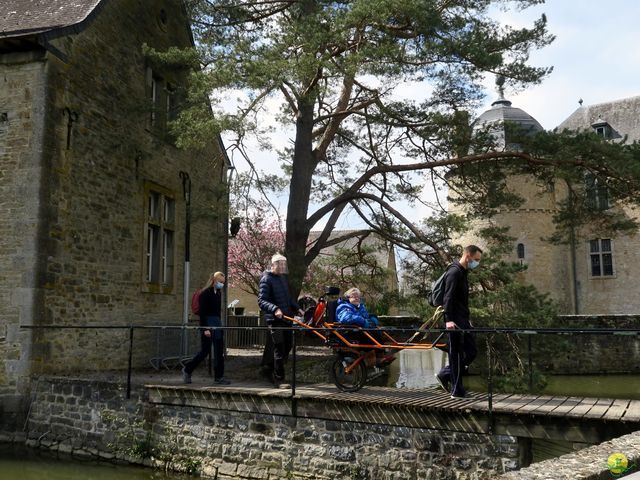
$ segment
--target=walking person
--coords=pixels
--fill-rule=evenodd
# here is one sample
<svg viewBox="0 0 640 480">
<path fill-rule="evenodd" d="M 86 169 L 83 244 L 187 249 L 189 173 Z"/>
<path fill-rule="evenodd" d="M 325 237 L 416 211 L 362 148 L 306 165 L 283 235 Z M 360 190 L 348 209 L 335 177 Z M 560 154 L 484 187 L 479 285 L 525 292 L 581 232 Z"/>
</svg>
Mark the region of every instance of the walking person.
<svg viewBox="0 0 640 480">
<path fill-rule="evenodd" d="M 482 256 L 482 251 L 476 244 L 465 247 L 461 258 L 453 262 L 447 270 L 444 279 L 444 298 L 443 303 L 445 327 L 449 332 L 449 347 L 448 354 L 449 364 L 436 374 L 436 379 L 444 389 L 451 392 L 451 398 L 464 398 L 466 394 L 462 378 L 477 355 L 477 350 L 474 335 L 468 331 L 473 327 L 470 321 L 468 272 L 478 267 Z"/>
<path fill-rule="evenodd" d="M 204 328 L 201 332 L 201 350 L 186 364 L 182 370 L 184 383 L 191 383 L 191 376 L 193 371 L 210 352 L 213 344 L 214 378 L 214 384 L 221 385 L 227 385 L 231 382 L 224 377 L 224 340 L 223 331 L 220 329 L 213 330 Z M 202 290 L 199 297 L 199 305 L 200 327 L 222 327 L 221 318 L 222 296 L 222 289 L 224 288 L 225 278 L 224 274 L 218 271 L 212 274 L 207 283 Z"/>
<path fill-rule="evenodd" d="M 292 345 L 293 332 L 282 328 L 291 327 L 292 323 L 284 319 L 285 315 L 291 317 L 297 313 L 303 315 L 302 311 L 297 304 L 291 297 L 287 277 L 287 258 L 280 254 L 276 254 L 271 259 L 271 270 L 265 272 L 261 278 L 259 286 L 258 304 L 264 314 L 265 322 L 269 328 L 267 341 L 265 347 L 262 364 L 266 371 L 270 373 L 275 386 L 284 387 L 285 373 L 284 365 L 288 358 Z"/>
</svg>

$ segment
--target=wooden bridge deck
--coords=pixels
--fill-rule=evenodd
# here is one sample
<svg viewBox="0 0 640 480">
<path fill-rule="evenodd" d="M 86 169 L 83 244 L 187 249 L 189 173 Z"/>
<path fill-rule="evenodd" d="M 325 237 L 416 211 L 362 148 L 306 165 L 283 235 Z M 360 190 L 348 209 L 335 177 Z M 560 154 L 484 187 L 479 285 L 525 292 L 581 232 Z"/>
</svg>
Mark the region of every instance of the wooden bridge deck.
<svg viewBox="0 0 640 480">
<path fill-rule="evenodd" d="M 510 394 L 493 395 L 491 412 L 487 393 L 471 392 L 466 399 L 451 399 L 449 394 L 436 387 L 417 389 L 402 389 L 368 386 L 357 392 L 350 393 L 338 391 L 335 386 L 328 384 L 299 385 L 293 397 L 290 390 L 252 383 L 238 383 L 228 386 L 146 385 L 151 403 L 174 405 L 342 421 L 399 425 L 420 428 L 444 429 L 469 432 L 505 434 L 533 438 L 559 439 L 596 443 L 640 429 L 640 400 Z"/>
<path fill-rule="evenodd" d="M 640 400 L 581 397 L 551 396 L 511 394 L 494 394 L 492 401 L 493 412 L 518 414 L 543 415 L 603 420 L 616 422 L 623 421 L 640 422 Z M 350 393 L 338 392 L 334 385 L 322 384 L 296 388 L 296 395 L 300 398 L 320 398 L 348 403 L 358 403 L 399 405 L 447 410 L 472 410 L 488 412 L 488 393 L 471 392 L 467 399 L 451 399 L 447 393 L 436 387 L 417 389 L 399 389 L 384 387 L 366 387 L 358 392 Z"/>
</svg>

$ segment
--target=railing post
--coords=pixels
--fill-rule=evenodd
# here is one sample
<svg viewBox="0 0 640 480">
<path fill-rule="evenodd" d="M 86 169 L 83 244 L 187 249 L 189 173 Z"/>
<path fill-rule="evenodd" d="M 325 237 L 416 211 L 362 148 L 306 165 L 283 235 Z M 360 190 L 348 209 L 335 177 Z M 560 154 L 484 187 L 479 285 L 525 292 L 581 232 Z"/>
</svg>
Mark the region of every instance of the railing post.
<svg viewBox="0 0 640 480">
<path fill-rule="evenodd" d="M 491 434 L 493 433 L 493 401 L 492 394 L 493 396 L 492 373 L 492 368 L 491 345 L 491 334 L 488 334 L 486 342 L 487 348 L 488 381 L 487 387 L 488 395 L 488 414 L 489 418 L 488 433 Z"/>
<path fill-rule="evenodd" d="M 529 393 L 531 393 L 533 389 L 533 378 L 532 355 L 532 334 L 528 334 L 528 370 L 529 374 L 528 383 L 528 387 Z"/>
<path fill-rule="evenodd" d="M 294 328 L 292 334 L 292 362 L 291 385 L 291 412 L 292 416 L 297 417 L 297 403 L 295 398 L 296 390 L 296 383 L 297 361 L 297 352 L 296 343 L 297 329 Z"/>
<path fill-rule="evenodd" d="M 127 384 L 126 399 L 130 399 L 131 395 L 131 386 L 132 364 L 133 338 L 134 326 L 129 326 L 129 342 L 128 361 Z"/>
</svg>

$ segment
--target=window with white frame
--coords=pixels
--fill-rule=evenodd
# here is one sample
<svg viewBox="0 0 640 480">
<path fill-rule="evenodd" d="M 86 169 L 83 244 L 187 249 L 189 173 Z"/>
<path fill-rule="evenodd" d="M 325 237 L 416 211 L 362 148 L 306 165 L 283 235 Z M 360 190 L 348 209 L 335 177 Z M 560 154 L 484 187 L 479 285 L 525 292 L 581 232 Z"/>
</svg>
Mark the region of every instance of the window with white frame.
<svg viewBox="0 0 640 480">
<path fill-rule="evenodd" d="M 171 291 L 174 283 L 175 217 L 175 200 L 169 193 L 149 186 L 146 197 L 146 230 L 145 235 L 146 239 L 145 262 L 145 280 L 148 287 L 156 287 L 164 292 Z"/>
<path fill-rule="evenodd" d="M 612 243 L 611 239 L 594 239 L 589 241 L 590 253 L 590 257 L 591 277 L 600 277 L 613 276 L 613 258 Z"/>
</svg>

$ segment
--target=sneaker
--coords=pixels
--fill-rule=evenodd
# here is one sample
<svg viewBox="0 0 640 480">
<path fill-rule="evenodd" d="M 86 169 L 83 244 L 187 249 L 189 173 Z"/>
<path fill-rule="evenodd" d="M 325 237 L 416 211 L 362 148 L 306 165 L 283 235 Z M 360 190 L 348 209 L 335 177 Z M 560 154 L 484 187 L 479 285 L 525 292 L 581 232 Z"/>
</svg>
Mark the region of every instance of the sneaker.
<svg viewBox="0 0 640 480">
<path fill-rule="evenodd" d="M 449 389 L 447 383 L 449 382 L 445 382 L 436 372 L 435 377 L 437 381 L 440 386 L 444 391 L 449 392 Z"/>
<path fill-rule="evenodd" d="M 184 367 L 181 372 L 182 372 L 182 375 L 183 383 L 187 384 L 191 384 L 192 383 L 191 374 L 186 371 Z"/>
<path fill-rule="evenodd" d="M 284 378 L 281 378 L 274 375 L 272 379 L 273 384 L 275 388 L 284 388 L 282 389 L 290 388 L 289 384 L 285 382 Z"/>
<path fill-rule="evenodd" d="M 222 377 L 218 379 L 214 379 L 214 384 L 219 385 L 229 385 L 231 382 L 225 378 L 223 377 Z"/>
<path fill-rule="evenodd" d="M 453 393 L 451 396 L 452 399 L 462 399 L 466 398 L 466 394 L 464 393 Z"/>
</svg>

